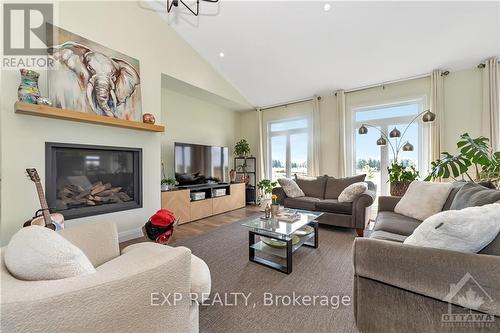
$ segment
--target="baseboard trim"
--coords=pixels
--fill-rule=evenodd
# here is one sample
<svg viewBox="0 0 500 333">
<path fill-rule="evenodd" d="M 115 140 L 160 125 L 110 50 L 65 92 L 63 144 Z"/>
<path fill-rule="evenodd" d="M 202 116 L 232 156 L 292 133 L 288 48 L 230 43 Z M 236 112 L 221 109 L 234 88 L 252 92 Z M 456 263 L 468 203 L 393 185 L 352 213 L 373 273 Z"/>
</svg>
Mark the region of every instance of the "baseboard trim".
<svg viewBox="0 0 500 333">
<path fill-rule="evenodd" d="M 137 238 L 143 237 L 142 227 L 129 230 L 120 232 L 118 234 L 119 241 L 122 242 Z"/>
</svg>

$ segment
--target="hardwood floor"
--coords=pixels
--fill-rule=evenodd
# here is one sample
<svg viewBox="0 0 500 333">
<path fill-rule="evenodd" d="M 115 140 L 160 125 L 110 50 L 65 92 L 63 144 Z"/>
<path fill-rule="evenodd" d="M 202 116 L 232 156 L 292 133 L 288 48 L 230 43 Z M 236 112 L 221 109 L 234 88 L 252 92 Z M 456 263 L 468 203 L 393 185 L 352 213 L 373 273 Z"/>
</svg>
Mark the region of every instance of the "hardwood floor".
<svg viewBox="0 0 500 333">
<path fill-rule="evenodd" d="M 232 223 L 257 213 L 259 210 L 259 206 L 253 205 L 249 205 L 244 208 L 217 215 L 191 222 L 179 225 L 175 230 L 175 232 L 172 241 L 186 239 L 206 233 L 224 225 Z M 145 241 L 145 239 L 141 237 L 120 243 L 120 247 L 121 249 L 129 245 Z"/>
</svg>

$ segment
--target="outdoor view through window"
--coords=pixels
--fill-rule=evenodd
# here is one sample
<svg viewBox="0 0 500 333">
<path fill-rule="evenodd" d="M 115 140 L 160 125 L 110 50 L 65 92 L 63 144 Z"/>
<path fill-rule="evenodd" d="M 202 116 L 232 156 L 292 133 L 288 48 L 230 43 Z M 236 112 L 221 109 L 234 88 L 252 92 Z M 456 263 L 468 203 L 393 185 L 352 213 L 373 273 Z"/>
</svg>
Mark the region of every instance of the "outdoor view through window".
<svg viewBox="0 0 500 333">
<path fill-rule="evenodd" d="M 270 161 L 269 170 L 271 170 L 271 177 L 273 181 L 284 177 L 290 177 L 294 175 L 307 175 L 308 167 L 308 149 L 309 143 L 308 118 L 296 118 L 282 121 L 272 122 L 268 123 L 269 151 Z"/>
</svg>

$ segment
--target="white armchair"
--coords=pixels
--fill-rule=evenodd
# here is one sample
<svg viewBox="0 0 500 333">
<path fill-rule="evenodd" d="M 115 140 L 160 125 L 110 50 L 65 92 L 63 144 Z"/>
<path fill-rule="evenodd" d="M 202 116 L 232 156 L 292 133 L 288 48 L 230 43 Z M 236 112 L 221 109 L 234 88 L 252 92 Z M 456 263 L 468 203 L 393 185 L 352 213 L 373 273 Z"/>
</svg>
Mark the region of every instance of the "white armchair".
<svg viewBox="0 0 500 333">
<path fill-rule="evenodd" d="M 66 229 L 60 233 L 85 253 L 97 270 L 95 274 L 57 280 L 31 281 L 18 280 L 10 274 L 4 264 L 2 253 L 1 282 L 1 331 L 8 332 L 159 332 L 198 332 L 198 312 L 199 304 L 190 297 L 192 293 L 203 294 L 210 294 L 210 273 L 205 263 L 200 259 L 191 254 L 190 250 L 184 247 L 175 248 L 154 243 L 141 243 L 132 245 L 124 249 L 120 255 L 116 226 L 112 223 L 102 222 L 82 225 Z M 161 305 L 164 295 L 175 294 L 183 296 L 173 304 L 173 298 Z"/>
</svg>

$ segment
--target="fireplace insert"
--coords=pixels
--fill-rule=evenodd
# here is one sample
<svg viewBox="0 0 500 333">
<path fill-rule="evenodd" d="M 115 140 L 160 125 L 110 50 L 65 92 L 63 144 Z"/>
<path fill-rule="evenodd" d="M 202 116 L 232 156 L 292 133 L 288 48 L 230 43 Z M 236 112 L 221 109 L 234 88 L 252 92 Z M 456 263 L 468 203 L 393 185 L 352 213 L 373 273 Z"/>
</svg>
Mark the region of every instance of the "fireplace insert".
<svg viewBox="0 0 500 333">
<path fill-rule="evenodd" d="M 46 174 L 45 183 L 47 200 L 51 210 L 62 213 L 66 219 L 70 219 L 138 208 L 142 208 L 142 148 L 128 148 L 46 142 Z"/>
</svg>

